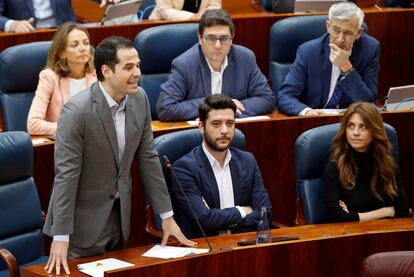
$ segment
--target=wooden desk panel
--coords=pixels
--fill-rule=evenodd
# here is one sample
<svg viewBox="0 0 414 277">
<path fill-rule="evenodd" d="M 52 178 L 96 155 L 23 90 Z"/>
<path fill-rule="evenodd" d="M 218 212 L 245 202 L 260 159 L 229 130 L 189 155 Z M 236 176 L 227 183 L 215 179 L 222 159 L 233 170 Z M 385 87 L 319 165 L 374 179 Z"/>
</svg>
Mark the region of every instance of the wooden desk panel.
<svg viewBox="0 0 414 277">
<path fill-rule="evenodd" d="M 371 8 L 365 9 L 366 15 L 365 20 L 369 27 L 369 33 L 380 41 L 381 45 L 380 70 L 379 77 L 378 94 L 380 98 L 386 95 L 390 86 L 410 84 L 414 83 L 414 68 L 412 65 L 414 61 L 414 36 L 410 35 L 414 32 L 414 9 L 382 8 L 384 9 Z M 292 14 L 288 13 L 282 14 L 264 13 L 250 12 L 252 13 L 234 14 L 233 18 L 236 28 L 235 43 L 243 45 L 253 50 L 256 55 L 258 64 L 265 75 L 268 75 L 268 54 L 269 48 L 268 41 L 269 31 L 274 22 L 290 16 L 305 15 L 303 14 Z M 141 31 L 147 28 L 163 24 L 168 24 L 182 22 L 197 22 L 195 21 L 175 21 L 171 22 L 159 21 L 143 21 L 142 23 L 130 25 L 96 27 L 88 29 L 90 33 L 92 45 L 95 46 L 104 38 L 111 35 L 119 35 L 132 39 Z M 0 51 L 13 45 L 35 41 L 48 40 L 52 38 L 54 30 L 38 30 L 32 33 L 22 34 L 17 34 L 0 32 Z"/>
<path fill-rule="evenodd" d="M 327 124 L 339 122 L 341 116 L 291 117 L 275 114 L 271 120 L 245 123 L 238 123 L 237 127 L 246 135 L 246 149 L 254 154 L 258 163 L 273 206 L 273 219 L 290 226 L 294 225 L 296 214 L 295 202 L 296 198 L 296 191 L 294 167 L 294 142 L 301 133 L 312 128 Z M 414 112 L 395 112 L 391 113 L 383 113 L 383 120 L 396 128 L 399 140 L 400 166 L 406 190 L 411 206 L 414 207 L 414 153 L 411 131 L 414 120 Z M 53 166 L 53 144 L 35 147 L 35 155 L 34 174 L 41 200 L 43 211 L 47 210 L 54 173 Z M 150 237 L 144 232 L 145 214 L 144 210 L 145 198 L 144 190 L 137 175 L 135 164 L 132 170 L 133 180 L 131 235 L 129 241 L 129 246 L 145 245 L 151 242 Z M 170 132 L 192 127 L 183 122 L 173 123 L 153 122 L 154 137 Z"/>
<path fill-rule="evenodd" d="M 255 233 L 248 233 L 209 238 L 214 251 L 210 253 L 176 259 L 163 260 L 161 259 L 141 257 L 141 255 L 152 246 L 146 246 L 109 253 L 96 257 L 73 260 L 69 262 L 72 277 L 85 276 L 76 269 L 77 264 L 104 258 L 113 257 L 135 264 L 133 267 L 107 272 L 105 276 L 249 276 L 358 276 L 360 265 L 365 258 L 374 253 L 385 251 L 410 250 L 414 249 L 414 219 L 394 219 L 365 222 L 313 225 L 280 229 L 271 231 L 274 236 L 286 235 L 299 237 L 299 240 L 276 243 L 265 245 L 242 247 L 237 246 L 237 241 L 255 238 Z M 43 269 L 44 265 L 30 266 L 23 269 L 23 274 L 28 277 L 48 276 Z M 198 247 L 206 248 L 206 243 L 201 239 L 197 239 Z"/>
</svg>

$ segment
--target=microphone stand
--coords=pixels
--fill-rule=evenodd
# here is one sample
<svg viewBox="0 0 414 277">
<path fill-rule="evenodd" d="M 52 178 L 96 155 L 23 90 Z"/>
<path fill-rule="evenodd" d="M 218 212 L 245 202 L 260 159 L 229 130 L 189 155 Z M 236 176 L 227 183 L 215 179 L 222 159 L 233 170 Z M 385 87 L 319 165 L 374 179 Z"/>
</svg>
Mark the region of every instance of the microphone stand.
<svg viewBox="0 0 414 277">
<path fill-rule="evenodd" d="M 209 248 L 209 252 L 212 252 L 213 250 L 207 237 L 202 226 L 199 221 L 194 211 L 188 198 L 185 193 L 181 183 L 177 177 L 170 161 L 166 155 L 163 155 L 164 162 L 166 166 L 170 171 L 172 176 L 177 183 L 183 196 L 184 196 L 186 202 L 190 209 L 191 213 L 197 224 L 199 229 L 201 232 Z"/>
</svg>

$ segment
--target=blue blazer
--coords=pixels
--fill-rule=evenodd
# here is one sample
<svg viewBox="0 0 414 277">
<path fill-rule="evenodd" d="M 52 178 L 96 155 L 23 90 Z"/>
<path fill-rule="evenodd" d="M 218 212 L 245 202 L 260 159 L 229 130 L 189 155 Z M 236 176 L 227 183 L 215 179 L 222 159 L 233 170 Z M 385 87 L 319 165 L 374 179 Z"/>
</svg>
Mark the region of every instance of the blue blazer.
<svg viewBox="0 0 414 277">
<path fill-rule="evenodd" d="M 242 219 L 242 218 L 237 208 L 233 207 L 232 208 L 220 209 L 220 199 L 216 180 L 213 171 L 201 145 L 192 150 L 192 151 L 175 162 L 174 167 L 177 177 L 180 181 L 189 200 L 200 222 L 208 236 L 217 235 L 220 230 L 230 229 L 233 233 L 257 230 L 257 226 L 260 216 L 260 207 L 264 206 L 271 210 L 271 205 L 269 197 L 264 185 L 257 163 L 254 157 L 251 153 L 239 150 L 235 148 L 230 148 L 232 157 L 230 161 L 230 168 L 233 186 L 234 200 L 235 206 L 251 206 L 254 212 Z M 188 237 L 193 238 L 202 236 L 181 192 L 179 186 L 172 177 L 172 192 L 175 198 L 174 209 L 174 215 L 183 233 Z M 269 225 L 271 221 L 271 213 L 268 213 Z M 209 207 L 206 207 L 202 199 L 204 199 Z"/>
<path fill-rule="evenodd" d="M 328 99 L 332 69 L 332 64 L 329 59 L 330 50 L 329 45 L 329 34 L 327 33 L 320 37 L 302 44 L 298 49 L 295 61 L 285 79 L 278 93 L 277 104 L 279 111 L 288 115 L 297 115 L 302 110 L 307 107 L 314 108 L 323 108 Z M 340 103 L 340 108 L 346 108 L 352 103 L 356 101 L 366 101 L 370 102 L 375 100 L 377 96 L 377 79 L 379 68 L 379 57 L 380 49 L 379 42 L 375 39 L 363 33 L 359 39 L 354 43 L 350 60 L 354 69 L 349 75 L 338 83 L 344 93 Z"/>
<path fill-rule="evenodd" d="M 35 17 L 33 2 L 33 0 L 0 0 L 0 29 L 4 31 L 5 24 L 8 20 L 12 19 L 17 20 L 26 20 L 31 17 Z M 71 0 L 51 0 L 51 4 L 56 21 L 57 24 L 59 25 L 65 22 L 72 21 L 77 21 L 72 7 Z"/>
<path fill-rule="evenodd" d="M 157 109 L 158 117 L 163 121 L 185 120 L 194 119 L 198 116 L 198 108 L 206 96 L 211 95 L 211 72 L 205 57 L 200 48 L 198 43 L 177 58 L 173 60 L 170 74 L 168 79 L 161 87 L 161 93 L 157 105 Z M 270 113 L 273 110 L 275 102 L 274 96 L 267 82 L 266 78 L 261 72 L 257 65 L 254 53 L 250 50 L 242 46 L 232 45 L 228 55 L 228 65 L 224 71 L 223 76 L 222 93 L 239 100 L 242 102 L 246 110 L 243 115 L 248 116 Z"/>
</svg>

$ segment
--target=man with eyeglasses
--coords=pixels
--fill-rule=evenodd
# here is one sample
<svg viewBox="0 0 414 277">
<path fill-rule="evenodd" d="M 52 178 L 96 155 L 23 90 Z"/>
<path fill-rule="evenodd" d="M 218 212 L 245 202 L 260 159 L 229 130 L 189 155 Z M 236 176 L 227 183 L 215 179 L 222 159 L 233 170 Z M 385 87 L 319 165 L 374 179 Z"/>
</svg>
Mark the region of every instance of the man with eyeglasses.
<svg viewBox="0 0 414 277">
<path fill-rule="evenodd" d="M 319 109 L 327 109 L 346 108 L 354 102 L 359 101 L 373 102 L 377 96 L 377 80 L 379 68 L 379 60 L 380 46 L 378 41 L 363 32 L 362 24 L 364 17 L 363 11 L 352 2 L 341 2 L 331 6 L 329 13 L 329 18 L 326 22 L 327 33 L 316 39 L 304 43 L 298 48 L 296 58 L 278 93 L 277 104 L 279 111 L 288 115 L 302 115 L 307 116 L 327 113 Z"/>
<path fill-rule="evenodd" d="M 232 44 L 235 31 L 234 25 L 230 16 L 225 10 L 220 9 L 206 10 L 202 16 L 199 23 L 198 43 L 178 57 L 173 60 L 169 78 L 161 87 L 161 92 L 157 105 L 158 118 L 163 121 L 171 121 L 195 119 L 198 115 L 198 108 L 206 96 L 214 94 L 225 94 L 231 97 L 237 108 L 237 116 L 242 117 L 270 113 L 274 107 L 274 96 L 265 77 L 257 66 L 254 53 L 250 50 L 242 46 Z"/>
</svg>

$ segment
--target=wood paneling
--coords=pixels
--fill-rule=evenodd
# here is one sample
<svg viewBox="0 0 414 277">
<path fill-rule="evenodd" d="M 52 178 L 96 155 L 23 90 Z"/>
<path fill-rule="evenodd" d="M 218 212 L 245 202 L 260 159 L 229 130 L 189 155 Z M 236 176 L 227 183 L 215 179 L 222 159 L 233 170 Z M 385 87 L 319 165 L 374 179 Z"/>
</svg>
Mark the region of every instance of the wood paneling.
<svg viewBox="0 0 414 277">
<path fill-rule="evenodd" d="M 271 231 L 274 236 L 297 236 L 300 240 L 264 245 L 257 245 L 246 247 L 238 247 L 237 242 L 246 239 L 255 239 L 255 233 L 240 234 L 209 238 L 214 251 L 205 254 L 169 260 L 143 257 L 141 256 L 150 246 L 128 249 L 110 253 L 96 257 L 77 259 L 69 261 L 69 265 L 72 277 L 84 276 L 75 266 L 80 263 L 90 262 L 105 258 L 117 258 L 132 263 L 133 267 L 107 272 L 105 276 L 117 277 L 158 276 L 225 276 L 258 276 L 327 276 L 350 277 L 359 276 L 360 265 L 365 258 L 374 253 L 387 251 L 410 250 L 414 249 L 414 218 L 408 219 L 381 220 L 362 223 L 328 224 L 286 228 Z M 23 268 L 23 272 L 26 277 L 48 276 L 41 265 Z M 201 239 L 197 239 L 198 247 L 206 248 L 206 243 Z"/>
</svg>

